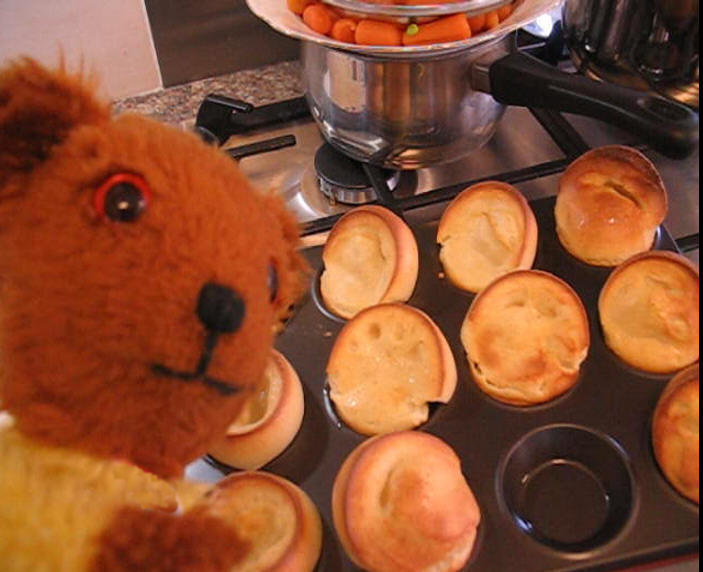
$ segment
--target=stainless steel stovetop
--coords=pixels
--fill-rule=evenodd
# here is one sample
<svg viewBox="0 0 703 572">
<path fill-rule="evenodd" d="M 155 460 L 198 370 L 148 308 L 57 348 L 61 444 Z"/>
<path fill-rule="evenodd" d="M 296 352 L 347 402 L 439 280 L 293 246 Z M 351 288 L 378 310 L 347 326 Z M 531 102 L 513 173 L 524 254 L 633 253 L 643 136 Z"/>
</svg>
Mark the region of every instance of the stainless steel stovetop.
<svg viewBox="0 0 703 572">
<path fill-rule="evenodd" d="M 433 208 L 433 194 L 446 199 L 476 180 L 496 178 L 512 182 L 530 200 L 556 194 L 559 176 L 570 161 L 587 148 L 610 144 L 630 144 L 638 147 L 652 160 L 661 173 L 669 194 L 669 210 L 665 225 L 689 258 L 698 264 L 699 200 L 699 159 L 698 150 L 684 160 L 672 160 L 648 149 L 646 143 L 605 123 L 582 117 L 512 107 L 507 110 L 494 136 L 489 143 L 458 162 L 402 173 L 393 194 L 406 208 Z M 239 165 L 257 187 L 280 193 L 299 220 L 307 225 L 307 234 L 328 229 L 338 215 L 352 207 L 330 199 L 321 192 L 314 165 L 314 154 L 324 142 L 313 120 L 309 117 L 285 123 L 252 130 L 230 137 L 225 144 L 225 148 L 236 148 L 272 138 L 293 135 L 296 141 L 294 146 L 242 158 Z"/>
</svg>

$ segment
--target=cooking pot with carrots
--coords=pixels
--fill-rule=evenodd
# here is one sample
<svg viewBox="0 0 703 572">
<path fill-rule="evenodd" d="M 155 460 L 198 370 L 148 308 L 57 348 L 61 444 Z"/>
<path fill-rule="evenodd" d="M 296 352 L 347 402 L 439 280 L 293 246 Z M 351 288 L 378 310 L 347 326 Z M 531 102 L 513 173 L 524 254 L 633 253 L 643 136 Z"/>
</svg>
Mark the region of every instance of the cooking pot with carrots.
<svg viewBox="0 0 703 572">
<path fill-rule="evenodd" d="M 596 117 L 634 132 L 654 148 L 671 157 L 686 157 L 698 144 L 698 116 L 689 109 L 664 98 L 562 72 L 514 49 L 514 31 L 559 6 L 561 0 L 454 0 L 427 4 L 430 0 L 284 0 L 246 0 L 253 12 L 279 31 L 301 40 L 303 71 L 309 107 L 325 139 L 350 157 L 389 168 L 414 169 L 457 160 L 489 141 L 507 105 L 542 107 Z"/>
</svg>

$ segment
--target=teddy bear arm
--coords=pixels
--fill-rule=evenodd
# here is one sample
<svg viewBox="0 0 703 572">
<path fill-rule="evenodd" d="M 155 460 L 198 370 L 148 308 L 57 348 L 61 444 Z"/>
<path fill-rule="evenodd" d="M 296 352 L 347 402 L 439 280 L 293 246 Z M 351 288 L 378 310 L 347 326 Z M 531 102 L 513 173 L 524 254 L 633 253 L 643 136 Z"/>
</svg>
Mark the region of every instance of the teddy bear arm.
<svg viewBox="0 0 703 572">
<path fill-rule="evenodd" d="M 206 512 L 202 505 L 183 514 L 175 514 L 141 509 L 133 506 L 125 506 L 117 512 L 110 525 L 100 536 L 98 553 L 93 562 L 92 570 L 104 572 L 132 570 L 174 571 L 181 570 L 197 570 L 201 572 L 212 572 L 232 569 L 247 551 L 247 544 L 238 537 L 236 533 L 222 521 Z"/>
</svg>

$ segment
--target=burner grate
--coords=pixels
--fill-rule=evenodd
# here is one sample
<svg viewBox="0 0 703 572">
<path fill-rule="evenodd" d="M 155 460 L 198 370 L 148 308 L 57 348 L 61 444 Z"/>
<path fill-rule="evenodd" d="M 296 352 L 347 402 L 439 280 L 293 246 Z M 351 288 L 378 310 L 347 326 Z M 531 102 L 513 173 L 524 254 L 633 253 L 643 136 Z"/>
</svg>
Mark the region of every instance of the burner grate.
<svg viewBox="0 0 703 572">
<path fill-rule="evenodd" d="M 329 143 L 325 143 L 316 151 L 314 159 L 314 166 L 318 179 L 320 190 L 333 201 L 352 205 L 356 205 L 371 202 L 379 195 L 376 186 L 381 185 L 390 191 L 397 186 L 401 175 L 400 171 L 384 170 L 378 172 L 379 180 L 375 185 L 373 178 L 369 176 L 364 165 L 348 157 L 333 147 Z"/>
<path fill-rule="evenodd" d="M 566 117 L 559 112 L 531 107 L 530 113 L 548 136 L 562 156 L 555 159 L 531 161 L 524 166 L 505 169 L 498 168 L 492 172 L 455 179 L 449 184 L 433 186 L 417 194 L 407 194 L 407 179 L 415 175 L 411 171 L 395 173 L 379 167 L 355 161 L 343 155 L 326 142 L 315 154 L 314 169 L 310 166 L 310 178 L 316 178 L 317 187 L 326 194 L 332 207 L 311 220 L 302 223 L 302 236 L 328 231 L 344 213 L 343 205 L 354 205 L 369 202 L 378 202 L 403 218 L 405 212 L 450 200 L 466 187 L 485 180 L 497 180 L 513 184 L 525 183 L 560 173 L 577 157 L 592 147 Z M 260 107 L 255 107 L 240 100 L 213 94 L 205 98 L 198 113 L 195 129 L 207 141 L 223 145 L 231 135 L 265 133 L 265 128 L 275 126 L 280 129 L 298 120 L 312 121 L 305 98 L 299 97 Z M 287 134 L 227 149 L 227 153 L 236 160 L 297 145 L 295 135 Z M 562 43 L 557 49 L 551 41 L 526 42 L 523 36 L 517 40 L 524 50 L 553 64 L 566 61 Z M 686 244 L 698 244 L 698 234 L 686 236 Z M 306 190 L 302 195 L 319 194 L 313 183 L 313 189 Z M 643 151 L 648 149 L 647 145 L 627 143 Z M 325 203 L 323 194 L 312 202 Z M 329 162 L 329 157 L 336 157 L 335 161 Z"/>
<path fill-rule="evenodd" d="M 563 159 L 535 164 L 520 169 L 495 173 L 408 197 L 395 197 L 392 191 L 397 183 L 396 177 L 386 169 L 354 161 L 336 151 L 329 144 L 323 145 L 315 159 L 315 166 L 322 174 L 322 189 L 333 188 L 334 199 L 353 204 L 370 201 L 378 202 L 400 215 L 405 211 L 448 200 L 468 186 L 486 180 L 498 180 L 514 184 L 555 174 L 563 171 L 574 158 L 590 148 L 578 133 L 560 113 L 539 109 L 530 109 L 532 113 L 563 153 Z M 239 133 L 247 129 L 256 129 L 276 123 L 278 117 L 282 123 L 302 116 L 301 107 L 301 98 L 283 101 L 273 105 L 247 109 L 243 101 L 212 95 L 203 102 L 198 117 L 218 117 L 219 123 L 209 122 L 206 127 L 196 122 L 196 130 L 203 126 L 220 141 L 227 139 L 231 133 Z M 227 153 L 236 159 L 280 149 L 295 144 L 295 137 L 290 134 L 228 149 Z M 329 230 L 343 212 L 306 222 L 303 226 L 303 236 Z M 349 199 L 350 193 L 339 192 L 339 187 L 345 191 L 350 188 L 361 193 L 363 200 Z M 328 161 L 333 155 L 338 161 Z"/>
</svg>

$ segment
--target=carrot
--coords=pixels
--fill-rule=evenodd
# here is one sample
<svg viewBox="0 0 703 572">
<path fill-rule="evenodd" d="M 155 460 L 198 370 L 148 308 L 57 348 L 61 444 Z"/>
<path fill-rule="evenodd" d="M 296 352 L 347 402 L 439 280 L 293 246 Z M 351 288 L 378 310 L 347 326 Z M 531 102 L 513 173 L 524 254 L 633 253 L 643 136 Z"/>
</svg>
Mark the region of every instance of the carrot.
<svg viewBox="0 0 703 572">
<path fill-rule="evenodd" d="M 286 0 L 288 9 L 298 15 L 302 15 L 303 12 L 306 7 L 316 1 L 314 0 Z"/>
<path fill-rule="evenodd" d="M 471 30 L 467 19 L 464 14 L 455 14 L 450 16 L 444 17 L 425 24 L 417 25 L 410 24 L 402 38 L 403 45 L 409 46 L 457 41 L 467 39 L 471 37 Z"/>
<path fill-rule="evenodd" d="M 317 3 L 308 5 L 304 10 L 302 16 L 304 22 L 314 31 L 327 36 L 331 31 L 334 20 L 336 19 L 329 9 L 321 4 Z"/>
<path fill-rule="evenodd" d="M 474 16 L 468 17 L 469 24 L 472 34 L 476 34 L 482 31 L 486 24 L 486 14 L 485 13 Z"/>
<path fill-rule="evenodd" d="M 501 22 L 505 19 L 512 14 L 514 8 L 514 4 L 509 4 L 501 7 L 497 9 L 497 13 L 498 17 Z"/>
<path fill-rule="evenodd" d="M 332 19 L 333 26 L 335 22 L 336 22 L 342 17 L 333 6 L 326 6 L 326 7 Z"/>
<path fill-rule="evenodd" d="M 389 22 L 365 19 L 358 22 L 355 32 L 355 40 L 357 44 L 364 45 L 384 45 L 399 46 L 402 42 L 402 31 L 394 24 Z"/>
<path fill-rule="evenodd" d="M 350 18 L 341 18 L 333 24 L 331 32 L 331 37 L 336 40 L 348 43 L 355 43 L 355 31 L 357 27 L 357 21 Z"/>
<path fill-rule="evenodd" d="M 490 30 L 498 26 L 500 21 L 498 16 L 497 11 L 493 11 L 486 14 L 486 29 Z"/>
</svg>

